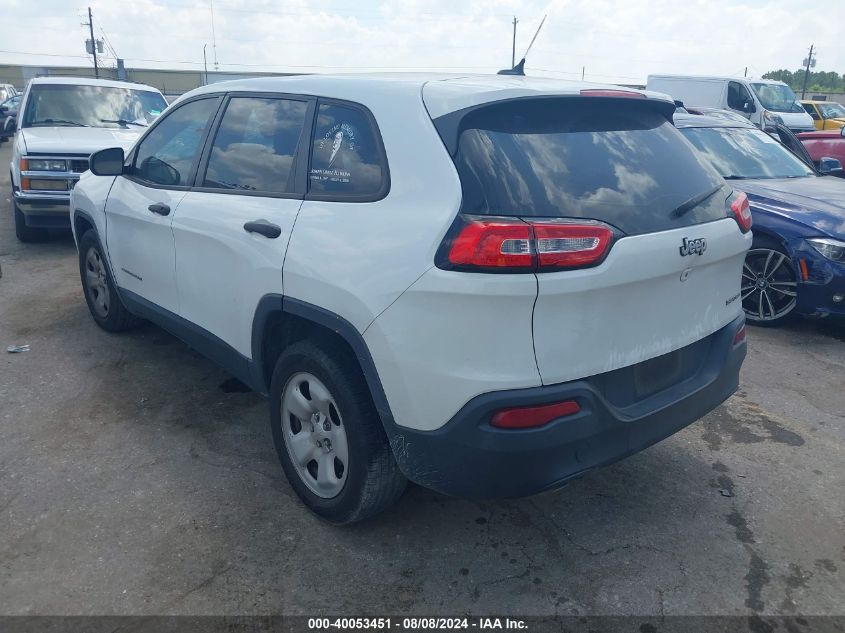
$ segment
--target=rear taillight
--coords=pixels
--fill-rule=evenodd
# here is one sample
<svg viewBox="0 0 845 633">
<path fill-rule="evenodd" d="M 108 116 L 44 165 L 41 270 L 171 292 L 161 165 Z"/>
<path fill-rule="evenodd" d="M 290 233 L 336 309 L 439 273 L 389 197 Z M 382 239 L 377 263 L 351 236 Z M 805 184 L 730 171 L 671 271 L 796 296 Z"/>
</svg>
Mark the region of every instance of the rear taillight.
<svg viewBox="0 0 845 633">
<path fill-rule="evenodd" d="M 747 195 L 743 192 L 738 192 L 733 198 L 730 204 L 730 208 L 742 232 L 746 233 L 752 228 L 752 216 L 750 206 Z"/>
<path fill-rule="evenodd" d="M 614 234 L 608 227 L 598 224 L 583 225 L 579 224 L 554 223 L 544 224 L 532 224 L 534 233 L 539 269 L 546 270 L 557 268 L 573 268 L 593 265 L 602 259 L 610 246 Z"/>
<path fill-rule="evenodd" d="M 576 414 L 581 410 L 579 404 L 572 400 L 547 405 L 504 409 L 494 414 L 491 419 L 491 425 L 497 428 L 510 429 L 523 429 L 541 427 L 559 418 Z"/>
<path fill-rule="evenodd" d="M 520 268 L 532 268 L 535 260 L 532 251 L 531 229 L 529 225 L 519 220 L 484 221 L 472 220 L 465 224 L 453 241 L 447 258 L 451 266 L 505 269 Z"/>
<path fill-rule="evenodd" d="M 610 227 L 599 222 L 587 221 L 526 221 L 516 218 L 487 218 L 462 216 L 452 238 L 447 237 L 442 248 L 446 256 L 438 258 L 442 268 L 486 272 L 527 272 L 582 268 L 596 265 L 603 260 L 613 242 L 614 232 Z"/>
</svg>

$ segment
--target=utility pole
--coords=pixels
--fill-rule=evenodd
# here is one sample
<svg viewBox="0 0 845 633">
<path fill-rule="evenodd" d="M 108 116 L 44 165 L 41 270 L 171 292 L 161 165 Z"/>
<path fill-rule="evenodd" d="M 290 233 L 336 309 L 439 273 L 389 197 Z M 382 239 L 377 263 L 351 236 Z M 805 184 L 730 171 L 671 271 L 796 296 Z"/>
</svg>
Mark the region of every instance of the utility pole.
<svg viewBox="0 0 845 633">
<path fill-rule="evenodd" d="M 203 47 L 204 72 L 204 78 L 203 85 L 208 85 L 208 79 L 207 58 L 206 54 L 207 42 Z"/>
<path fill-rule="evenodd" d="M 748 68 L 746 65 L 744 73 L 744 77 L 747 77 Z"/>
<path fill-rule="evenodd" d="M 90 7 L 88 7 L 88 23 L 90 34 L 95 75 L 96 78 L 99 78 L 98 64 L 97 59 L 97 44 L 94 37 L 93 24 L 92 12 Z"/>
<path fill-rule="evenodd" d="M 585 66 L 582 66 L 582 75 L 581 80 L 584 81 L 585 75 Z"/>
<path fill-rule="evenodd" d="M 803 82 L 802 93 L 802 99 L 805 99 L 806 91 L 810 68 L 815 66 L 815 60 L 813 59 L 814 43 L 809 50 L 809 54 L 805 62 L 806 65 L 805 70 L 805 74 Z"/>
<path fill-rule="evenodd" d="M 512 56 L 512 62 L 511 67 L 513 68 L 515 65 L 515 51 L 516 31 L 518 20 L 514 15 L 513 22 L 513 33 Z"/>
</svg>

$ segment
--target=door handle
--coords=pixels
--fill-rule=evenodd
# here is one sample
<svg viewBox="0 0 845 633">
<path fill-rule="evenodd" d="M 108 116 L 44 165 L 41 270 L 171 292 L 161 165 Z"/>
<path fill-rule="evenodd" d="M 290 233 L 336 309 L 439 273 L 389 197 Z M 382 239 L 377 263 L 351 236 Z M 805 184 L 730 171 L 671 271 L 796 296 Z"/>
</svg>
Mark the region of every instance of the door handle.
<svg viewBox="0 0 845 633">
<path fill-rule="evenodd" d="M 243 227 L 247 232 L 254 233 L 258 233 L 270 239 L 274 239 L 280 236 L 282 231 L 280 227 L 267 221 L 267 220 L 262 219 L 260 220 L 252 221 L 245 223 Z"/>
<path fill-rule="evenodd" d="M 160 203 L 157 203 L 149 205 L 148 210 L 152 212 L 162 216 L 166 216 L 170 214 L 171 208 L 166 204 Z"/>
</svg>

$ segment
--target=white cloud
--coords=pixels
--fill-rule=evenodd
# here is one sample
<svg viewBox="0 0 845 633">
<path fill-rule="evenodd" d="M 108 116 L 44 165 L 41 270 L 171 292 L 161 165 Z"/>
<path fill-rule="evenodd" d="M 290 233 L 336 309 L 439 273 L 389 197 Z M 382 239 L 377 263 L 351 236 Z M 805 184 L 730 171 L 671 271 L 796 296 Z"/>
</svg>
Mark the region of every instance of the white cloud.
<svg viewBox="0 0 845 633">
<path fill-rule="evenodd" d="M 216 54 L 222 70 L 317 71 L 325 70 L 444 69 L 491 72 L 509 64 L 511 51 L 511 16 L 518 15 L 517 57 L 521 56 L 544 12 L 550 16 L 528 60 L 529 73 L 579 79 L 583 66 L 588 80 L 639 83 L 651 72 L 741 74 L 747 66 L 751 76 L 779 68 L 797 69 L 811 42 L 819 47 L 817 70 L 845 71 L 845 38 L 840 37 L 841 21 L 795 0 L 624 0 L 448 0 L 363 0 L 356 2 L 291 0 L 282 4 L 274 0 L 215 0 Z M 132 67 L 201 68 L 203 44 L 208 43 L 209 63 L 213 61 L 209 0 L 92 0 L 96 24 L 102 27 L 118 54 Z M 18 0 L 0 0 L 0 15 L 5 16 L 1 50 L 51 54 L 56 56 L 30 56 L 0 51 L 0 63 L 84 64 L 84 13 L 64 0 L 41 0 L 35 3 Z"/>
</svg>

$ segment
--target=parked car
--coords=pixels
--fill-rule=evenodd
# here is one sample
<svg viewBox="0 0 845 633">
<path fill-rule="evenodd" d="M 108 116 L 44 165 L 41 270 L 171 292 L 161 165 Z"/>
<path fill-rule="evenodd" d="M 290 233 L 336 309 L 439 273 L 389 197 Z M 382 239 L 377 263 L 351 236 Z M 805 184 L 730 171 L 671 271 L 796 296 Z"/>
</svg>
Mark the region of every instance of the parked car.
<svg viewBox="0 0 845 633">
<path fill-rule="evenodd" d="M 701 116 L 675 115 L 675 123 L 683 134 L 714 166 L 727 180 L 748 194 L 754 220 L 754 239 L 742 272 L 742 303 L 748 321 L 762 325 L 778 325 L 794 314 L 817 316 L 845 315 L 845 183 L 840 179 L 821 175 L 771 136 L 747 124 L 737 124 Z"/>
<path fill-rule="evenodd" d="M 802 100 L 801 103 L 804 108 L 811 117 L 817 130 L 837 130 L 845 126 L 845 106 L 837 102 L 806 100 Z"/>
<path fill-rule="evenodd" d="M 667 75 L 650 75 L 647 80 L 647 89 L 668 94 L 692 107 L 709 107 L 729 110 L 740 114 L 762 129 L 770 128 L 778 122 L 782 122 L 794 132 L 815 130 L 812 118 L 798 102 L 796 95 L 787 84 L 774 80 L 721 77 Z"/>
<path fill-rule="evenodd" d="M 745 349 L 738 280 L 751 237 L 748 205 L 682 138 L 671 122 L 675 104 L 656 94 L 525 77 L 313 76 L 221 82 L 194 90 L 175 102 L 126 155 L 121 148 L 98 151 L 71 196 L 84 295 L 94 321 L 108 331 L 122 331 L 146 317 L 176 334 L 258 392 L 269 395 L 272 431 L 279 458 L 294 490 L 312 511 L 336 524 L 360 520 L 388 506 L 402 493 L 406 478 L 441 492 L 466 497 L 520 496 L 563 485 L 568 479 L 651 445 L 693 422 L 735 392 Z"/>
<path fill-rule="evenodd" d="M 70 228 L 69 194 L 80 174 L 88 169 L 88 157 L 93 151 L 112 146 L 130 147 L 144 129 L 167 106 L 161 93 L 149 86 L 97 79 L 57 77 L 44 77 L 31 80 L 20 105 L 10 167 L 16 234 L 19 240 L 26 242 L 44 239 L 48 228 Z"/>
<path fill-rule="evenodd" d="M 9 98 L 14 96 L 18 94 L 18 92 L 14 86 L 10 84 L 0 84 L 0 103 L 4 102 Z"/>
<path fill-rule="evenodd" d="M 845 166 L 845 127 L 836 130 L 832 130 L 802 133 L 798 135 L 798 137 L 814 163 L 818 167 L 822 167 L 822 162 L 826 159 L 835 159 Z M 840 171 L 840 175 L 844 175 Z"/>
<path fill-rule="evenodd" d="M 725 109 L 711 107 L 687 106 L 687 114 L 705 115 L 713 118 L 722 119 L 733 122 L 745 123 L 749 123 L 749 119 L 743 115 L 737 112 Z"/>
<path fill-rule="evenodd" d="M 20 102 L 22 98 L 22 94 L 17 94 L 0 103 L 0 144 L 14 133 L 14 121 L 17 115 Z"/>
</svg>

